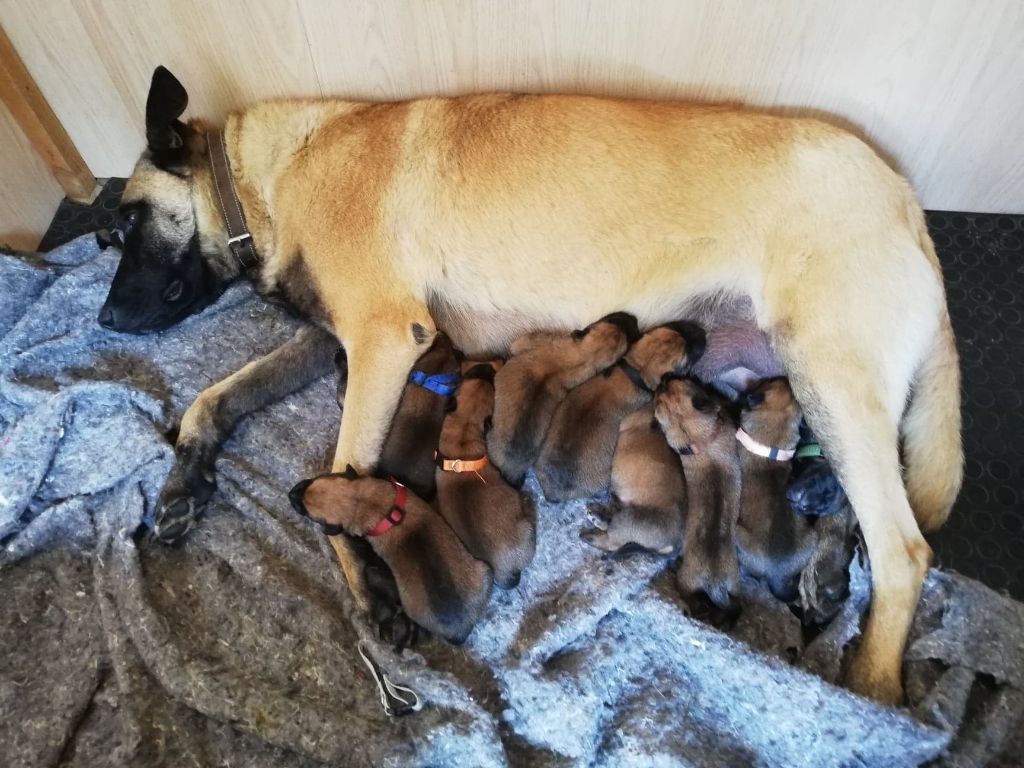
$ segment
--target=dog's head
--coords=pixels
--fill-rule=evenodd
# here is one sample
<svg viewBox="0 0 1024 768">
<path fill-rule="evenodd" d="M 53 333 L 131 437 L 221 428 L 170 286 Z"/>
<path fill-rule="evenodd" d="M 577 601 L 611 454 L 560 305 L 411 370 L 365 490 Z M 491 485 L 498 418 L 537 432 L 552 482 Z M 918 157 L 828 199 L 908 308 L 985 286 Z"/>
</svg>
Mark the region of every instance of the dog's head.
<svg viewBox="0 0 1024 768">
<path fill-rule="evenodd" d="M 694 379 L 673 377 L 665 380 L 658 387 L 655 399 L 655 420 L 673 449 L 678 450 L 706 444 L 714 439 L 719 429 L 724 405 L 720 398 Z"/>
<path fill-rule="evenodd" d="M 289 499 L 295 511 L 319 524 L 328 535 L 336 535 L 346 532 L 359 535 L 374 525 L 364 513 L 366 505 L 360 503 L 360 478 L 350 464 L 343 473 L 332 473 L 300 481 L 289 491 Z"/>
<path fill-rule="evenodd" d="M 657 384 L 664 375 L 681 375 L 686 373 L 690 368 L 703 354 L 706 344 L 705 332 L 698 325 L 687 322 L 676 322 L 653 328 L 645 333 L 627 352 L 626 360 L 641 372 L 650 386 Z"/>
<path fill-rule="evenodd" d="M 114 242 L 122 247 L 122 256 L 106 300 L 98 316 L 99 323 L 108 329 L 134 333 L 160 331 L 203 309 L 220 295 L 230 280 L 241 272 L 224 253 L 222 229 L 212 197 L 214 193 L 208 164 L 206 133 L 200 124 L 180 121 L 189 100 L 184 87 L 168 70 L 158 66 L 153 75 L 146 105 L 147 146 L 127 183 L 122 201 Z"/>
</svg>

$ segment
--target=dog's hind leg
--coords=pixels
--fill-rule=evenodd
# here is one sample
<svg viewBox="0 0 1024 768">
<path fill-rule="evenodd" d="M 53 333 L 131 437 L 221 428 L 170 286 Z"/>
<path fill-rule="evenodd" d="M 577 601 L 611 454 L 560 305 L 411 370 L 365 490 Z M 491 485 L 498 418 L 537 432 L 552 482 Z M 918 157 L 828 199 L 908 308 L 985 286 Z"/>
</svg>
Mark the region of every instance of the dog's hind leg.
<svg viewBox="0 0 1024 768">
<path fill-rule="evenodd" d="M 777 344 L 795 393 L 811 425 L 833 463 L 861 525 L 870 560 L 873 590 L 872 602 L 863 637 L 850 671 L 849 686 L 856 692 L 891 705 L 902 700 L 901 670 L 904 647 L 932 552 L 917 527 L 902 481 L 898 450 L 898 423 L 911 378 L 899 358 L 901 352 L 895 329 L 890 337 L 893 346 L 864 338 L 864 327 L 837 321 L 828 332 L 819 325 L 809 333 L 779 338 Z M 858 328 L 857 332 L 844 337 L 849 328 Z M 876 344 L 869 350 L 863 345 Z"/>
<path fill-rule="evenodd" d="M 214 463 L 219 447 L 242 417 L 282 398 L 330 371 L 337 342 L 328 332 L 313 326 L 303 326 L 291 339 L 269 354 L 248 364 L 232 375 L 203 391 L 186 411 L 182 419 L 175 448 L 177 459 L 163 488 L 154 526 L 154 534 L 159 540 L 170 543 L 179 540 L 191 527 L 215 488 Z"/>
</svg>

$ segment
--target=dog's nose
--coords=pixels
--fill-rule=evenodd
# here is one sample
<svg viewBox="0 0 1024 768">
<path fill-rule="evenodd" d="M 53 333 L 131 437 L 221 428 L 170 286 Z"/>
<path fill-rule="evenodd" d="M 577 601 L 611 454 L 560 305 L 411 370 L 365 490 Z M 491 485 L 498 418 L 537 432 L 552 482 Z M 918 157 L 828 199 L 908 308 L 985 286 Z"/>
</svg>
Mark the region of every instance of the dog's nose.
<svg viewBox="0 0 1024 768">
<path fill-rule="evenodd" d="M 105 305 L 101 308 L 97 319 L 99 324 L 103 327 L 112 330 L 116 330 L 116 323 L 114 311 L 110 307 Z"/>
<path fill-rule="evenodd" d="M 289 492 L 289 499 L 295 511 L 304 516 L 308 517 L 309 515 L 304 503 L 304 496 L 306 490 L 312 482 L 312 479 L 305 479 L 296 484 Z"/>
</svg>

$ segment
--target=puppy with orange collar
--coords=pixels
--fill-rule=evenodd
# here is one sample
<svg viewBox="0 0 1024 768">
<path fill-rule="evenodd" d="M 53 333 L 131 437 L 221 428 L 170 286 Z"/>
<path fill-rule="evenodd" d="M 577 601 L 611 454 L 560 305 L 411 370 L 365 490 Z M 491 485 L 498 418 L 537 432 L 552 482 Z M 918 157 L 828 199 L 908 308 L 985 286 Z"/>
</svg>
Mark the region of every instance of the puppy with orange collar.
<svg viewBox="0 0 1024 768">
<path fill-rule="evenodd" d="M 445 417 L 435 458 L 436 464 L 437 508 L 471 554 L 492 566 L 495 584 L 505 590 L 517 586 L 522 572 L 533 559 L 536 539 L 534 521 L 526 515 L 520 494 L 505 481 L 501 474 L 489 461 L 486 452 L 486 431 L 492 414 L 494 401 L 494 374 L 500 363 L 465 364 L 461 383 Z"/>
<path fill-rule="evenodd" d="M 394 480 L 359 477 L 350 466 L 345 473 L 329 474 L 301 481 L 291 490 L 289 497 L 295 510 L 320 524 L 328 535 L 346 534 L 365 538 L 394 575 L 403 609 L 417 624 L 455 644 L 463 643 L 486 608 L 491 591 L 492 573 L 490 567 L 470 555 L 448 525 L 430 506 Z"/>
</svg>

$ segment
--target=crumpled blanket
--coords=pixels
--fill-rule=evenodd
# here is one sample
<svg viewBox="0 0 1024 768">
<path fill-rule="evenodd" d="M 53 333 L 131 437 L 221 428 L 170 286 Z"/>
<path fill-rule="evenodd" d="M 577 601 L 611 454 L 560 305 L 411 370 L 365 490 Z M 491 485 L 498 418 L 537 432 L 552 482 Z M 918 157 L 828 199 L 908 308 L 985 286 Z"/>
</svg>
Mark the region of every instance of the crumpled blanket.
<svg viewBox="0 0 1024 768">
<path fill-rule="evenodd" d="M 291 510 L 285 494 L 296 480 L 328 467 L 339 418 L 329 377 L 244 420 L 217 460 L 218 488 L 200 525 L 180 547 L 152 543 L 147 527 L 174 454 L 166 435 L 198 392 L 289 337 L 297 322 L 239 283 L 206 311 L 159 335 L 127 336 L 105 331 L 94 321 L 119 258 L 87 236 L 58 249 L 41 262 L 0 254 L 0 765 L 6 766 L 480 766 L 874 766 L 1020 764 L 1024 716 L 1024 607 L 954 573 L 930 572 L 905 660 L 909 709 L 884 709 L 836 687 L 869 599 L 867 575 L 859 559 L 851 568 L 851 596 L 837 619 L 811 639 L 790 611 L 753 582 L 744 584 L 744 612 L 729 637 L 684 615 L 669 561 L 641 554 L 611 560 L 578 541 L 586 521 L 585 503 L 545 504 L 532 477 L 526 486 L 539 515 L 537 557 L 516 590 L 495 592 L 488 613 L 461 649 L 434 640 L 398 654 L 381 644 L 355 609 L 325 537 Z M 372 678 L 355 650 L 360 639 L 393 681 L 414 688 L 425 702 L 422 711 L 404 718 L 386 718 Z"/>
</svg>

